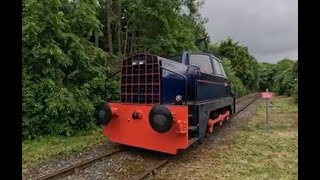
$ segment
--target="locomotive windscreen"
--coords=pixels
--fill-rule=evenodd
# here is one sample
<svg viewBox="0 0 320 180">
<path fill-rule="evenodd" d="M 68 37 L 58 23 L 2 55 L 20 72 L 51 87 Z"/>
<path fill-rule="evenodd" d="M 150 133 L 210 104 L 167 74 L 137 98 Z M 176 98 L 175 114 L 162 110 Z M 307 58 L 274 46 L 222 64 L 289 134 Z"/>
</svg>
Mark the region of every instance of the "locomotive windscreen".
<svg viewBox="0 0 320 180">
<path fill-rule="evenodd" d="M 157 56 L 150 55 L 144 54 L 138 54 L 123 60 L 121 76 L 121 102 L 130 103 L 140 103 L 155 104 L 160 103 L 160 99 L 161 74 L 160 70 L 161 62 Z"/>
</svg>

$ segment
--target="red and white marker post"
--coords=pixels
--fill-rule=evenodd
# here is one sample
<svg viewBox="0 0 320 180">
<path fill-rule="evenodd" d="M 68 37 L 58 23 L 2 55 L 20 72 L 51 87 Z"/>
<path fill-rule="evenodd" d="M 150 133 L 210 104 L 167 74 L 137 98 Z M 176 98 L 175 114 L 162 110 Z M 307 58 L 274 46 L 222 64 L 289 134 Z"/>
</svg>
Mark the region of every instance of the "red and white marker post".
<svg viewBox="0 0 320 180">
<path fill-rule="evenodd" d="M 267 131 L 269 131 L 269 99 L 272 98 L 273 95 L 274 94 L 268 91 L 270 90 L 266 89 L 266 92 L 262 92 L 261 97 L 264 99 L 266 99 L 266 123 Z"/>
</svg>

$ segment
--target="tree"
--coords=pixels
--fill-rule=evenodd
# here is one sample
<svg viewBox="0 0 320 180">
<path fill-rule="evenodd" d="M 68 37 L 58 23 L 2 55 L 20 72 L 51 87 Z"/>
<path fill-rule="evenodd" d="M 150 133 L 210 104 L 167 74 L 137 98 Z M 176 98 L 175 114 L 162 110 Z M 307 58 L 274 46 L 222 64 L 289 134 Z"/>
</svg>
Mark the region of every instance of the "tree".
<svg viewBox="0 0 320 180">
<path fill-rule="evenodd" d="M 282 59 L 276 64 L 275 71 L 278 73 L 274 76 L 274 80 L 276 87 L 275 87 L 280 95 L 284 94 L 288 95 L 292 95 L 294 90 L 294 79 L 298 78 L 297 77 L 297 72 L 293 71 L 294 67 L 294 61 L 289 59 Z M 296 76 L 295 74 L 296 72 Z"/>
<path fill-rule="evenodd" d="M 99 35 L 101 26 L 96 14 L 98 6 L 97 1 L 93 0 L 72 1 L 66 0 L 49 0 L 45 1 L 35 0 L 25 0 L 24 3 L 22 20 L 23 24 L 22 33 L 22 40 L 23 50 L 22 57 L 23 67 L 22 112 L 23 120 L 22 124 L 24 137 L 31 138 L 39 134 L 48 134 L 46 133 L 71 135 L 79 130 L 90 129 L 94 124 L 93 112 L 95 107 L 103 100 L 103 94 L 105 74 L 109 69 L 105 68 L 109 61 L 114 61 L 115 57 L 97 48 L 88 40 L 94 36 L 94 34 Z"/>
<path fill-rule="evenodd" d="M 167 56 L 174 55 L 186 50 L 197 51 L 203 51 L 207 49 L 210 42 L 210 38 L 205 29 L 204 24 L 208 21 L 200 16 L 199 9 L 202 3 L 195 0 L 116 0 L 110 0 L 108 4 L 118 4 L 110 9 L 110 5 L 106 4 L 105 0 L 100 0 L 102 9 L 100 19 L 101 22 L 106 22 L 103 20 L 107 19 L 107 32 L 105 36 L 108 42 L 104 40 L 103 44 L 108 44 L 108 47 L 112 47 L 112 37 L 117 37 L 118 47 L 117 49 L 104 48 L 106 51 L 113 52 L 121 56 L 134 53 L 136 51 L 142 51 Z M 110 31 L 110 29 L 117 29 L 117 31 Z"/>
<path fill-rule="evenodd" d="M 260 90 L 262 91 L 266 91 L 264 90 L 269 89 L 271 91 L 275 90 L 275 84 L 273 79 L 276 74 L 275 65 L 276 64 L 264 63 L 259 63 L 259 73 L 260 77 L 259 80 Z"/>
<path fill-rule="evenodd" d="M 259 77 L 258 64 L 256 59 L 248 52 L 248 48 L 240 45 L 239 44 L 238 42 L 233 42 L 232 38 L 228 37 L 227 40 L 221 42 L 219 46 L 216 51 L 217 51 L 217 54 L 223 58 L 228 58 L 231 62 L 232 69 L 235 71 L 235 75 L 240 78 L 242 82 L 248 91 L 255 91 L 259 89 L 259 85 L 258 81 Z"/>
</svg>

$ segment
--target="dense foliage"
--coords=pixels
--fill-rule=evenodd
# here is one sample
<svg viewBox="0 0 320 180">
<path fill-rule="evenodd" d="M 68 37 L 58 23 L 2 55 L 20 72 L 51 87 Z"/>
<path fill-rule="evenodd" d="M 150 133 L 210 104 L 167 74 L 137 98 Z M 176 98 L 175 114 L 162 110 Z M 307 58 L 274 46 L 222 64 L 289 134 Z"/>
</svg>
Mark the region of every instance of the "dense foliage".
<svg viewBox="0 0 320 180">
<path fill-rule="evenodd" d="M 22 33 L 22 60 L 23 88 L 22 92 L 23 138 L 33 138 L 38 135 L 49 134 L 71 135 L 82 130 L 88 130 L 95 126 L 94 111 L 104 100 L 104 95 L 105 78 L 108 94 L 116 95 L 119 89 L 118 76 L 114 76 L 111 80 L 110 75 L 117 71 L 120 59 L 136 52 L 140 51 L 167 56 L 177 55 L 183 51 L 210 52 L 224 59 L 226 71 L 234 86 L 238 96 L 263 88 L 275 89 L 284 94 L 291 95 L 297 92 L 297 63 L 293 63 L 283 60 L 276 65 L 266 64 L 259 64 L 255 58 L 248 52 L 248 48 L 240 45 L 230 38 L 218 44 L 212 44 L 204 26 L 207 20 L 200 15 L 199 10 L 203 2 L 196 0 L 48 0 L 44 1 L 38 0 L 24 0 L 22 20 L 23 24 Z"/>
<path fill-rule="evenodd" d="M 22 108 L 23 120 L 22 124 L 24 137 L 31 138 L 38 134 L 54 133 L 57 134 L 71 134 L 81 129 L 89 129 L 94 125 L 93 112 L 95 106 L 102 100 L 102 95 L 104 87 L 104 82 L 108 61 L 115 61 L 115 57 L 108 53 L 103 52 L 101 49 L 94 47 L 88 39 L 95 31 L 100 31 L 101 24 L 97 18 L 97 3 L 93 0 L 72 1 L 64 0 L 49 0 L 45 1 L 31 0 L 25 0 L 23 7 L 23 40 L 22 38 L 23 48 L 22 60 L 23 66 L 23 91 L 22 95 L 23 101 Z"/>
<path fill-rule="evenodd" d="M 289 59 L 282 59 L 276 64 L 261 63 L 260 66 L 260 80 L 259 84 L 261 85 L 261 90 L 268 89 L 269 89 L 273 91 L 277 91 L 279 95 L 295 96 L 294 97 L 294 98 L 297 103 L 298 97 L 298 61 L 294 61 Z"/>
<path fill-rule="evenodd" d="M 141 51 L 158 54 L 164 56 L 171 56 L 180 53 L 184 50 L 203 51 L 209 45 L 209 37 L 206 32 L 204 26 L 206 19 L 202 18 L 198 11 L 202 3 L 195 0 L 99 0 L 101 7 L 100 20 L 106 28 L 104 28 L 104 36 L 99 39 L 99 46 L 105 50 L 116 54 L 120 56 L 127 56 L 127 55 L 137 51 Z"/>
</svg>

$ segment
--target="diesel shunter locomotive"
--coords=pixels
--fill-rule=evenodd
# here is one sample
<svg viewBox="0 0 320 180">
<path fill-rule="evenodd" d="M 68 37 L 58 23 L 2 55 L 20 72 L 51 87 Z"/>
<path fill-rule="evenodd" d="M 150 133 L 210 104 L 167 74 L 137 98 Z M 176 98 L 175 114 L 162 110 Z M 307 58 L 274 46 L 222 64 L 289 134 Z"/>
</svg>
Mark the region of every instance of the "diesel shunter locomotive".
<svg viewBox="0 0 320 180">
<path fill-rule="evenodd" d="M 224 69 L 220 60 L 212 54 L 183 52 L 180 56 L 169 58 L 160 57 L 156 55 L 141 53 L 130 56 L 122 61 L 121 78 L 121 93 L 119 102 L 107 102 L 99 112 L 97 118 L 98 122 L 102 124 L 105 134 L 111 142 L 172 154 L 176 154 L 179 149 L 185 149 L 190 145 L 208 133 L 212 133 L 214 125 L 218 123 L 222 125 L 223 121 L 228 120 L 235 112 L 235 98 L 231 90 L 230 82 L 226 76 Z"/>
</svg>

